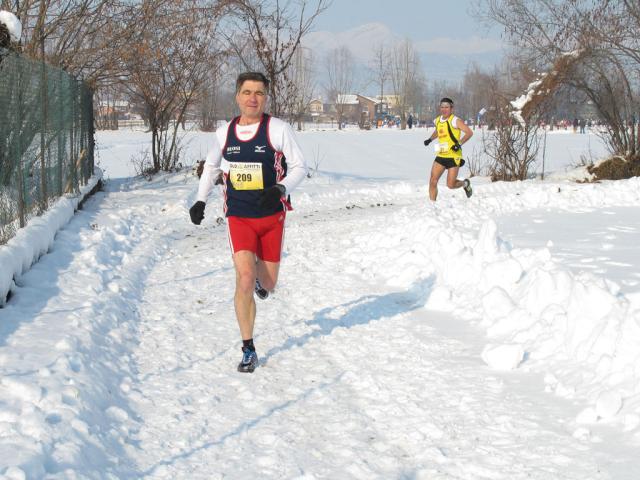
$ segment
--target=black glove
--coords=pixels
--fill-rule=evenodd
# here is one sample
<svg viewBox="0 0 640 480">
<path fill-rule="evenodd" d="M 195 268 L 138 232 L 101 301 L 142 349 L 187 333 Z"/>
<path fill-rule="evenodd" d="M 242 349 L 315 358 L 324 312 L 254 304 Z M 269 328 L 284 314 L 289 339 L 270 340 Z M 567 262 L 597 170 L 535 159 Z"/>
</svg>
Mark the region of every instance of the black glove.
<svg viewBox="0 0 640 480">
<path fill-rule="evenodd" d="M 453 145 L 452 150 L 455 152 L 459 151 L 461 149 L 461 145 L 457 143 Z"/>
<path fill-rule="evenodd" d="M 221 172 L 216 178 L 214 185 L 222 185 L 224 182 L 223 175 Z"/>
<path fill-rule="evenodd" d="M 205 202 L 201 201 L 197 201 L 190 209 L 189 212 L 192 223 L 199 225 L 204 218 Z"/>
<path fill-rule="evenodd" d="M 260 197 L 259 204 L 261 208 L 266 209 L 273 209 L 277 207 L 281 200 L 285 187 L 281 185 L 277 184 L 264 190 L 263 191 Z"/>
<path fill-rule="evenodd" d="M 431 143 L 432 139 L 430 138 L 429 138 L 424 141 L 424 145 L 427 146 Z"/>
</svg>

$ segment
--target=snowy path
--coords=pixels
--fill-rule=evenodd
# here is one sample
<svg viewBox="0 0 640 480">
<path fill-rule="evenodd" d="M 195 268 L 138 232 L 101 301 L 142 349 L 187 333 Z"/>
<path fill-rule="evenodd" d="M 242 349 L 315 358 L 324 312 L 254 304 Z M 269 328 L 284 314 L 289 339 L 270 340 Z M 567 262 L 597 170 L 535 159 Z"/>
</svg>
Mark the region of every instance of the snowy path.
<svg viewBox="0 0 640 480">
<path fill-rule="evenodd" d="M 460 198 L 445 191 L 436 208 L 425 201 L 423 184 L 315 178 L 296 196 L 296 210 L 289 219 L 281 281 L 275 295 L 257 305 L 256 344 L 263 365 L 252 375 L 236 373 L 240 343 L 232 303 L 234 278 L 224 225 L 215 223 L 220 209 L 217 193 L 210 200 L 202 228 L 188 224 L 187 208 L 193 200 L 195 182 L 190 176 L 174 175 L 148 182 L 116 183 L 90 201 L 58 236 L 51 252 L 22 277 L 15 297 L 1 312 L 0 457 L 20 467 L 0 471 L 8 478 L 258 478 L 575 479 L 637 479 L 633 414 L 622 417 L 610 432 L 596 424 L 576 424 L 575 417 L 608 378 L 604 367 L 594 381 L 562 385 L 578 375 L 590 376 L 584 364 L 566 356 L 575 340 L 561 329 L 573 322 L 571 309 L 555 324 L 540 314 L 549 327 L 512 330 L 535 354 L 514 372 L 497 372 L 481 360 L 484 345 L 511 335 L 491 309 L 504 310 L 507 300 L 496 301 L 494 284 L 503 287 L 521 307 L 508 315 L 516 327 L 531 314 L 526 302 L 538 305 L 561 280 L 579 292 L 582 285 L 545 260 L 548 252 L 531 250 L 502 251 L 486 218 L 526 210 L 516 202 L 545 197 L 559 187 L 533 184 L 522 199 L 517 186 L 486 185 L 460 210 Z M 617 307 L 591 279 L 586 293 Z M 625 402 L 634 413 L 632 395 Z M 634 349 L 634 335 L 626 336 Z M 535 284 L 542 271 L 545 281 Z"/>
<path fill-rule="evenodd" d="M 510 389 L 482 363 L 478 343 L 466 343 L 450 335 L 448 324 L 459 323 L 468 341 L 475 334 L 449 314 L 430 314 L 422 308 L 431 288 L 428 280 L 406 292 L 375 286 L 372 273 L 360 269 L 348 241 L 350 231 L 367 237 L 389 223 L 389 216 L 414 214 L 393 206 L 370 209 L 367 216 L 349 210 L 317 212 L 305 218 L 292 217 L 287 232 L 288 257 L 283 264 L 281 286 L 272 298 L 259 304 L 256 342 L 263 364 L 252 376 L 233 372 L 240 355 L 238 335 L 231 301 L 234 281 L 224 227 L 212 226 L 175 241 L 149 275 L 140 310 L 139 347 L 134 353 L 138 376 L 131 381 L 131 407 L 139 417 L 139 430 L 133 437 L 136 447 L 129 450 L 140 476 L 155 478 L 242 478 L 259 473 L 260 478 L 437 478 L 542 478 L 569 479 L 602 478 L 590 447 L 572 437 L 552 403 L 545 406 Z"/>
</svg>

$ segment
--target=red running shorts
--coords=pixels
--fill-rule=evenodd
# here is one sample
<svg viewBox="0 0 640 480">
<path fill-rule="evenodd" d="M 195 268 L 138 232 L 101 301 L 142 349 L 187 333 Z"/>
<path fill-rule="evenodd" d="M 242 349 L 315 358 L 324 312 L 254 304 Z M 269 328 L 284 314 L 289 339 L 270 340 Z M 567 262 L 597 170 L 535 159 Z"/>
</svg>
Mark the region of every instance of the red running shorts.
<svg viewBox="0 0 640 480">
<path fill-rule="evenodd" d="M 227 218 L 229 239 L 232 254 L 243 250 L 252 251 L 259 258 L 264 261 L 273 262 L 280 262 L 284 236 L 285 212 L 277 212 L 277 213 L 266 217 L 258 218 L 253 218 L 230 216 Z"/>
</svg>

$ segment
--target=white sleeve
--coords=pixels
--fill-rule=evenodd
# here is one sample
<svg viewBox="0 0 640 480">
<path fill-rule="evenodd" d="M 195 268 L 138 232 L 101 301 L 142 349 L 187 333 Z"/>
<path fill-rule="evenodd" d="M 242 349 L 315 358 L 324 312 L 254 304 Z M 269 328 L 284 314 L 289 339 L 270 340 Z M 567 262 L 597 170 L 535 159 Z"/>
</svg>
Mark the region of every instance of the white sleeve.
<svg viewBox="0 0 640 480">
<path fill-rule="evenodd" d="M 451 123 L 454 128 L 459 129 L 458 123 L 458 119 L 459 120 L 457 116 L 454 116 Z"/>
<path fill-rule="evenodd" d="M 273 124 L 269 134 L 275 138 L 270 138 L 271 143 L 275 149 L 280 151 L 285 155 L 287 166 L 287 175 L 279 183 L 285 186 L 287 194 L 291 192 L 303 181 L 307 174 L 307 166 L 301 150 L 295 138 L 294 132 L 289 124 L 281 120 L 272 117 Z"/>
<path fill-rule="evenodd" d="M 197 201 L 202 201 L 206 203 L 209 195 L 214 188 L 215 180 L 221 172 L 220 166 L 222 158 L 222 150 L 223 146 L 226 141 L 226 135 L 228 126 L 218 129 L 213 137 L 213 143 L 206 158 L 202 175 L 199 182 L 197 197 Z"/>
</svg>

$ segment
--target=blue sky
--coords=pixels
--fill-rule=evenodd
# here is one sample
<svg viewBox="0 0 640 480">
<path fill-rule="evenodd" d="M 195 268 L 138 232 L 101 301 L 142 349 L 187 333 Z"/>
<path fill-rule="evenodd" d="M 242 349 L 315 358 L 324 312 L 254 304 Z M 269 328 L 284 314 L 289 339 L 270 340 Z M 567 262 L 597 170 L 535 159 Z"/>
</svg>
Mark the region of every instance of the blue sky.
<svg viewBox="0 0 640 480">
<path fill-rule="evenodd" d="M 307 37 L 306 45 L 321 56 L 334 48 L 344 45 L 348 47 L 361 62 L 366 63 L 374 45 L 381 43 L 388 45 L 405 38 L 410 39 L 420 56 L 423 68 L 428 79 L 460 81 L 471 61 L 486 69 L 492 69 L 502 58 L 504 45 L 501 38 L 501 30 L 497 27 L 490 28 L 471 11 L 476 0 L 333 0 L 331 5 L 314 23 L 314 32 Z"/>
<path fill-rule="evenodd" d="M 477 2 L 469 0 L 333 0 L 332 4 L 316 21 L 315 25 L 317 30 L 326 30 L 336 32 L 346 30 L 365 23 L 376 22 L 383 22 L 396 34 L 406 36 L 414 40 L 421 40 L 444 36 L 453 37 L 466 37 L 477 36 L 488 37 L 499 39 L 500 33 L 495 27 L 492 32 L 487 32 L 487 27 L 471 13 L 472 5 Z"/>
</svg>

